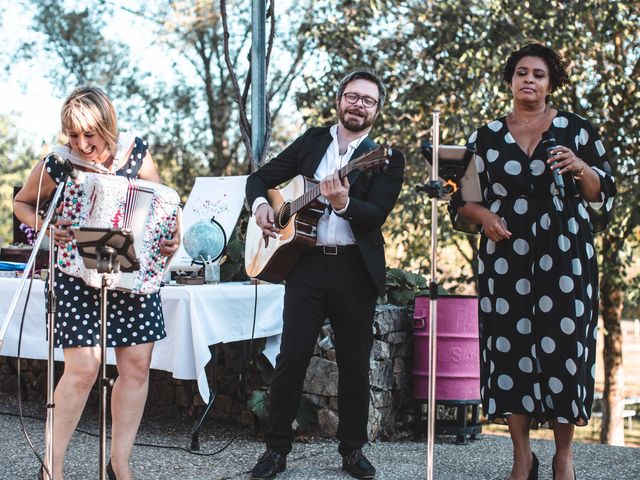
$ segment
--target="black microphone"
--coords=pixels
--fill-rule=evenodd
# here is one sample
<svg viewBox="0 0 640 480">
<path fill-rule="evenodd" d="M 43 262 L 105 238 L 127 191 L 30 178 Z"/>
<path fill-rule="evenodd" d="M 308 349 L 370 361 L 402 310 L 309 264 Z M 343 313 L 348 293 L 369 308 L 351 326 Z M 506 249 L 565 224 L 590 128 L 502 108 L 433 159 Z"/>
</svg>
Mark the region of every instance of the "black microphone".
<svg viewBox="0 0 640 480">
<path fill-rule="evenodd" d="M 57 164 L 61 166 L 65 172 L 71 179 L 76 180 L 78 176 L 78 170 L 76 169 L 68 158 L 63 159 L 58 156 L 54 154 L 51 154 Z"/>
<path fill-rule="evenodd" d="M 551 152 L 557 145 L 556 140 L 552 131 L 548 130 L 542 134 L 542 145 L 547 153 L 547 159 L 557 158 Z M 558 169 L 553 169 L 551 170 L 554 182 L 558 190 L 560 196 L 563 197 L 565 196 L 565 187 L 564 180 Z M 551 166 L 555 165 L 556 160 L 549 165 Z"/>
</svg>

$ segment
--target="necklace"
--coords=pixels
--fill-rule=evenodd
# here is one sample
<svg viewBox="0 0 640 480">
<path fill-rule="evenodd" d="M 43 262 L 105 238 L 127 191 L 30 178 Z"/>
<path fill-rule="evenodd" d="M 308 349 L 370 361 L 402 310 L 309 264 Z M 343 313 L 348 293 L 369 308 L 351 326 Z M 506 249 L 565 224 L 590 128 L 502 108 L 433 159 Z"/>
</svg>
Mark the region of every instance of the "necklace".
<svg viewBox="0 0 640 480">
<path fill-rule="evenodd" d="M 545 107 L 542 113 L 542 114 L 539 115 L 533 118 L 532 119 L 519 121 L 516 117 L 513 111 L 510 114 L 511 119 L 517 123 L 529 124 L 531 122 L 539 119 L 544 118 L 547 112 L 547 105 L 545 105 Z"/>
</svg>

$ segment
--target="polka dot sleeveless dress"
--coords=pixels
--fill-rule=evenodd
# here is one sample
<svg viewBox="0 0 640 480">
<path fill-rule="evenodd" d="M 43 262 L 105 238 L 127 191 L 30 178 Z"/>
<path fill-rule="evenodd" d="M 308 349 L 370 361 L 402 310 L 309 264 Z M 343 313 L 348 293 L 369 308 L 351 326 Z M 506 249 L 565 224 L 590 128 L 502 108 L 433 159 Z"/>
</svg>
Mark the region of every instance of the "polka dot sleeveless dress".
<svg viewBox="0 0 640 480">
<path fill-rule="evenodd" d="M 64 347 L 100 346 L 100 291 L 85 284 L 81 279 L 70 276 L 63 272 L 56 270 L 54 287 L 57 305 L 55 324 L 55 346 Z M 107 322 L 107 345 L 111 347 L 129 346 L 152 342 L 166 337 L 161 301 L 159 291 L 153 294 L 139 295 L 116 290 L 108 291 Z M 136 137 L 132 152 L 126 163 L 115 174 L 136 178 L 148 148 L 147 143 Z M 63 174 L 61 167 L 48 158 L 45 165 L 47 173 L 58 184 Z"/>
<path fill-rule="evenodd" d="M 530 415 L 533 425 L 555 419 L 559 422 L 585 425 L 590 419 L 594 390 L 598 307 L 598 272 L 593 233 L 605 228 L 612 210 L 615 185 L 605 150 L 595 131 L 585 119 L 567 112 L 558 112 L 551 125 L 558 145 L 569 147 L 599 175 L 602 193 L 600 201 L 591 204 L 583 199 L 571 175 L 564 174 L 566 189 L 565 197 L 559 196 L 550 171 L 546 164 L 547 154 L 539 143 L 530 158 L 519 146 L 509 131 L 504 117 L 488 124 L 473 133 L 469 140 L 477 149 L 476 161 L 483 193 L 483 205 L 504 219 L 512 237 L 496 243 L 482 234 L 479 252 L 478 273 L 482 398 L 484 411 L 490 420 L 502 423 L 511 414 Z M 479 232 L 479 226 L 466 224 L 454 215 L 455 227 L 468 232 Z"/>
</svg>

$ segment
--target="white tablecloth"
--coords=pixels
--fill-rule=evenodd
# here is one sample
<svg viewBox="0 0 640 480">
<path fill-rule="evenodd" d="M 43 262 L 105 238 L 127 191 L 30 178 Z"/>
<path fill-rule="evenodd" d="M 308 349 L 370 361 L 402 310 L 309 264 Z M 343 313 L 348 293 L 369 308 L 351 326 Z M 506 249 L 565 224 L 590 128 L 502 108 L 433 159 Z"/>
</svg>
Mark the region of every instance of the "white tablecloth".
<svg viewBox="0 0 640 480">
<path fill-rule="evenodd" d="M 262 284 L 258 286 L 234 282 L 214 285 L 180 286 L 166 286 L 161 289 L 161 294 L 167 337 L 155 344 L 150 368 L 172 372 L 174 379 L 197 379 L 200 394 L 206 403 L 210 397 L 205 368 L 211 357 L 209 346 L 217 344 L 251 339 L 256 291 L 257 291 L 256 320 L 254 338 L 267 338 L 265 354 L 273 365 L 279 348 L 282 319 L 284 287 L 279 285 Z M 47 359 L 46 324 L 46 313 L 43 281 L 34 280 L 24 325 L 21 352 L 22 358 Z M 27 282 L 18 306 L 9 325 L 0 354 L 7 356 L 16 356 L 20 322 L 29 282 Z M 3 322 L 19 283 L 18 279 L 0 278 L 0 322 Z M 115 364 L 115 355 L 110 347 L 108 351 L 108 363 Z M 55 360 L 63 360 L 62 349 L 56 348 Z"/>
</svg>

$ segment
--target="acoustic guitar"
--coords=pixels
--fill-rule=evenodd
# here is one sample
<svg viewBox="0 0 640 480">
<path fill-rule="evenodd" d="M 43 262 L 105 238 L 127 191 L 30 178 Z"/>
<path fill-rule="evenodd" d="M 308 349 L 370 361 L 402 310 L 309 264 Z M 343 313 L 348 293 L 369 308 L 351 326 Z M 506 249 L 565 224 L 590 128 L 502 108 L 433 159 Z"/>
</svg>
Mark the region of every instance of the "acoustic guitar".
<svg viewBox="0 0 640 480">
<path fill-rule="evenodd" d="M 275 223 L 280 230 L 275 238 L 265 236 L 253 217 L 248 221 L 245 246 L 245 267 L 247 274 L 251 277 L 274 283 L 283 281 L 301 256 L 315 246 L 317 234 L 316 229 L 318 221 L 328 206 L 317 199 L 321 195 L 319 182 L 315 180 L 298 174 L 287 184 L 280 188 L 267 190 L 267 200 L 275 212 Z M 338 171 L 340 179 L 357 170 L 361 172 L 388 164 L 392 149 L 385 144 L 349 162 Z"/>
</svg>

